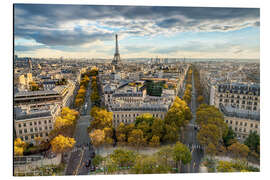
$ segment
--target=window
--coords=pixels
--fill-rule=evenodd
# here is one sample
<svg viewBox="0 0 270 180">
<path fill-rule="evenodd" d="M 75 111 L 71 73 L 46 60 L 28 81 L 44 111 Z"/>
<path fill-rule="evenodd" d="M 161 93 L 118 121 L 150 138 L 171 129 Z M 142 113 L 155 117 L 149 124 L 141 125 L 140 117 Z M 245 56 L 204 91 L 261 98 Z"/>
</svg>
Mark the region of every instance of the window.
<svg viewBox="0 0 270 180">
<path fill-rule="evenodd" d="M 250 127 L 253 127 L 253 123 L 252 124 L 251 122 Z"/>
<path fill-rule="evenodd" d="M 36 126 L 35 128 L 35 132 L 39 131 L 38 130 Z"/>
<path fill-rule="evenodd" d="M 226 120 L 226 123 L 228 123 L 228 120 Z"/>
<path fill-rule="evenodd" d="M 246 132 L 246 128 L 244 128 L 243 132 Z"/>
<path fill-rule="evenodd" d="M 18 124 L 19 129 L 21 126 L 21 124 Z"/>
<path fill-rule="evenodd" d="M 24 129 L 24 133 L 27 133 L 27 129 Z"/>
<path fill-rule="evenodd" d="M 247 126 L 247 123 L 245 122 L 244 126 Z"/>
<path fill-rule="evenodd" d="M 37 122 L 34 122 L 34 125 L 37 125 Z"/>
<path fill-rule="evenodd" d="M 230 120 L 230 124 L 232 124 L 232 120 Z"/>
<path fill-rule="evenodd" d="M 28 136 L 25 136 L 25 140 L 28 140 Z"/>
<path fill-rule="evenodd" d="M 256 123 L 255 128 L 258 128 L 258 124 L 257 125 Z"/>
<path fill-rule="evenodd" d="M 26 127 L 26 123 L 24 123 L 23 126 Z"/>
<path fill-rule="evenodd" d="M 49 120 L 49 123 L 51 123 L 51 120 Z"/>
<path fill-rule="evenodd" d="M 40 133 L 40 137 L 43 137 L 43 135 L 44 134 Z"/>
<path fill-rule="evenodd" d="M 47 124 L 47 120 L 45 120 L 44 123 Z"/>
<path fill-rule="evenodd" d="M 239 132 L 242 132 L 242 128 L 239 128 Z"/>
<path fill-rule="evenodd" d="M 32 122 L 30 122 L 30 126 L 32 126 Z"/>
<path fill-rule="evenodd" d="M 238 125 L 238 121 L 236 121 L 235 124 Z"/>
<path fill-rule="evenodd" d="M 39 131 L 42 131 L 42 127 L 39 127 Z"/>
<path fill-rule="evenodd" d="M 19 130 L 19 134 L 22 134 L 22 130 Z"/>
<path fill-rule="evenodd" d="M 49 128 L 52 129 L 51 125 Z"/>
<path fill-rule="evenodd" d="M 31 135 L 31 139 L 34 139 L 34 135 Z"/>
<path fill-rule="evenodd" d="M 237 128 L 235 126 L 235 131 L 237 131 Z"/>
<path fill-rule="evenodd" d="M 32 129 L 31 127 L 30 132 L 33 132 L 33 128 Z"/>
<path fill-rule="evenodd" d="M 46 133 L 46 136 L 48 136 L 48 133 Z"/>
<path fill-rule="evenodd" d="M 41 123 L 41 121 L 38 121 L 39 126 Z"/>
<path fill-rule="evenodd" d="M 240 122 L 240 126 L 242 126 L 242 122 Z"/>
<path fill-rule="evenodd" d="M 47 128 L 49 127 L 45 126 L 45 130 L 49 129 Z"/>
</svg>

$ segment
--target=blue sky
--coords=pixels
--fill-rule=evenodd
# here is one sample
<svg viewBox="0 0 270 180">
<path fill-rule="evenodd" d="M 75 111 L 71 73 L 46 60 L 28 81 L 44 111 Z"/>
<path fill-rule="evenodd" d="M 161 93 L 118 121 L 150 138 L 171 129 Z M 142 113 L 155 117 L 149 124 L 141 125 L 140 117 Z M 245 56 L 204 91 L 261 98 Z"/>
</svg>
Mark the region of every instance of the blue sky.
<svg viewBox="0 0 270 180">
<path fill-rule="evenodd" d="M 114 51 L 114 37 L 117 32 L 119 36 L 120 53 L 122 58 L 146 57 L 191 58 L 254 58 L 259 59 L 260 41 L 260 12 L 258 8 L 223 8 L 181 7 L 129 6 L 107 6 L 73 5 L 15 4 L 14 28 L 15 40 L 15 53 L 20 56 L 43 57 L 47 57 L 112 58 Z"/>
</svg>

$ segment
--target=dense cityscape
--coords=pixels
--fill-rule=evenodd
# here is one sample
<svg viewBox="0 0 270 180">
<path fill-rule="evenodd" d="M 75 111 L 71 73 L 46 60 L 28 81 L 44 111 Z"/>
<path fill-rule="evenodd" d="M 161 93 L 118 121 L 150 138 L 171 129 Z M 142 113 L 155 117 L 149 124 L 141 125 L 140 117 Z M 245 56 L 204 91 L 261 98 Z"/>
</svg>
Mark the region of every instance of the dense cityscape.
<svg viewBox="0 0 270 180">
<path fill-rule="evenodd" d="M 111 174 L 146 174 L 179 173 L 230 172 L 260 172 L 260 59 L 207 58 L 167 58 L 163 56 L 148 58 L 122 58 L 121 43 L 116 32 L 113 36 L 114 52 L 110 58 L 73 58 L 63 57 L 55 58 L 14 55 L 13 106 L 14 127 L 13 131 L 14 145 L 13 170 L 14 176 L 88 175 Z"/>
</svg>

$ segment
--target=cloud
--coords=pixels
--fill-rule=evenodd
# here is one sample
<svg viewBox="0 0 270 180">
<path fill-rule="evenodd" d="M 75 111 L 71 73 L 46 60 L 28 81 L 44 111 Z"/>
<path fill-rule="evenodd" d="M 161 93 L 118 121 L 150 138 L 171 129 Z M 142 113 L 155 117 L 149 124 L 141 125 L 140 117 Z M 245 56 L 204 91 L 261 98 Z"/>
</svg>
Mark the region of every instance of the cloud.
<svg viewBox="0 0 270 180">
<path fill-rule="evenodd" d="M 218 8 L 166 7 L 136 6 L 111 6 L 69 5 L 53 5 L 31 4 L 15 4 L 15 36 L 20 37 L 33 39 L 37 42 L 49 45 L 82 45 L 89 42 L 99 40 L 104 41 L 113 39 L 113 35 L 116 31 L 124 36 L 132 35 L 143 36 L 152 36 L 160 34 L 166 34 L 187 31 L 230 31 L 252 26 L 259 26 L 259 19 L 260 13 L 259 9 L 253 8 Z"/>
</svg>

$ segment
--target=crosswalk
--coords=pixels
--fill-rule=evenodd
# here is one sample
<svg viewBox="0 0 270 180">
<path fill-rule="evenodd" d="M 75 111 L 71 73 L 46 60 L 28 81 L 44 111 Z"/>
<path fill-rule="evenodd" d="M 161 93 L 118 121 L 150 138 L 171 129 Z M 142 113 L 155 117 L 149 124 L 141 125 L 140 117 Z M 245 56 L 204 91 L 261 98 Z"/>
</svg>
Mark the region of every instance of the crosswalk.
<svg viewBox="0 0 270 180">
<path fill-rule="evenodd" d="M 204 147 L 202 145 L 196 144 L 186 144 L 187 147 L 192 150 L 193 149 L 204 150 Z"/>
</svg>

